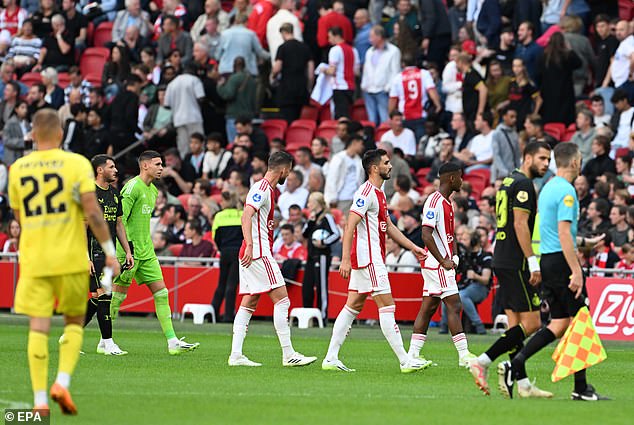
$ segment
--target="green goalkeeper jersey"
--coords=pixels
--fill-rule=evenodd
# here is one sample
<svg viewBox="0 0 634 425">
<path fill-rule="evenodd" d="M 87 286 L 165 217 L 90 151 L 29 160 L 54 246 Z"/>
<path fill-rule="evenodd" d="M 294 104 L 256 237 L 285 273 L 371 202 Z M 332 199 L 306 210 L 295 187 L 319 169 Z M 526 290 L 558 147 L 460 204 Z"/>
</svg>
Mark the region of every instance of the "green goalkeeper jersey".
<svg viewBox="0 0 634 425">
<path fill-rule="evenodd" d="M 132 243 L 134 258 L 138 260 L 144 260 L 156 257 L 152 241 L 150 230 L 150 221 L 155 205 L 158 193 L 157 189 L 153 183 L 146 185 L 140 177 L 136 176 L 127 182 L 120 193 L 123 210 L 122 220 L 125 228 L 128 240 Z M 121 258 L 125 258 L 125 252 L 117 240 L 117 257 Z"/>
</svg>

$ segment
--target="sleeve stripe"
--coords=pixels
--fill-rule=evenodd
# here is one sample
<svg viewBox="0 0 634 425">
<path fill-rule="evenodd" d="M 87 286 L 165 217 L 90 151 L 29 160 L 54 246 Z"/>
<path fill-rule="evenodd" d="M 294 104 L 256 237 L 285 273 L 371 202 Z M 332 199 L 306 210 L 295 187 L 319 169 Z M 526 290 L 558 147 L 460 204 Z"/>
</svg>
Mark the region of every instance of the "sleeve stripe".
<svg viewBox="0 0 634 425">
<path fill-rule="evenodd" d="M 350 212 L 355 214 L 362 218 L 364 218 L 364 215 L 363 215 L 356 211 L 352 210 L 350 210 Z"/>
</svg>

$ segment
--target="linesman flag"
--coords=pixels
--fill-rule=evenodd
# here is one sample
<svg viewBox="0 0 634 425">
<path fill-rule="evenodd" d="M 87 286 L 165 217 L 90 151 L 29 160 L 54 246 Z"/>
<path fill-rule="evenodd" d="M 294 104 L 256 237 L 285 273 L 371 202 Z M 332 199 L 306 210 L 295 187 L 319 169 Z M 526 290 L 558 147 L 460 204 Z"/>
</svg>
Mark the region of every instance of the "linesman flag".
<svg viewBox="0 0 634 425">
<path fill-rule="evenodd" d="M 552 357 L 556 364 L 551 376 L 552 382 L 558 381 L 578 371 L 582 370 L 599 363 L 607 358 L 606 352 L 593 325 L 592 319 L 589 311 L 587 307 L 583 307 L 579 311 L 566 331 L 555 350 Z"/>
</svg>

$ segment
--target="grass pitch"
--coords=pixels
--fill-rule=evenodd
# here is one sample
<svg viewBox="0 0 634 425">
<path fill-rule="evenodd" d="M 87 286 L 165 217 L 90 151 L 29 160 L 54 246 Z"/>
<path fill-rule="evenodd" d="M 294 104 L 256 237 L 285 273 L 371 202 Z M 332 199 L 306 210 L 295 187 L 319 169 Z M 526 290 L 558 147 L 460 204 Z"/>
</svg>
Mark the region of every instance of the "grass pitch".
<svg viewBox="0 0 634 425">
<path fill-rule="evenodd" d="M 99 334 L 95 319 L 86 330 L 83 355 L 73 378 L 72 393 L 79 410 L 78 417 L 63 417 L 53 402 L 51 424 L 250 424 L 312 424 L 325 425 L 348 424 L 556 424 L 560 425 L 631 424 L 634 417 L 634 344 L 605 342 L 608 360 L 590 369 L 588 376 L 599 392 L 612 397 L 612 401 L 589 403 L 569 401 L 573 377 L 554 384 L 550 383 L 552 345 L 527 363 L 529 375 L 537 378 L 537 386 L 555 393 L 554 400 L 505 400 L 496 391 L 497 377 L 494 366 L 489 375 L 493 395 L 487 398 L 477 390 L 468 371 L 458 368 L 456 352 L 449 337 L 431 329 L 423 354 L 439 364 L 420 373 L 401 375 L 396 359 L 378 327 L 355 326 L 341 352 L 341 360 L 358 372 L 350 374 L 321 371 L 320 364 L 327 349 L 332 328 L 300 330 L 292 328 L 294 347 L 303 354 L 319 356 L 317 363 L 303 368 L 282 368 L 281 352 L 271 321 L 255 321 L 250 325 L 244 354 L 265 365 L 260 368 L 229 368 L 226 363 L 231 343 L 231 326 L 225 324 L 197 326 L 176 322 L 177 335 L 202 343 L 197 351 L 174 357 L 168 355 L 165 341 L 156 319 L 123 317 L 116 322 L 115 341 L 131 354 L 124 357 L 108 357 L 94 353 Z M 30 408 L 32 401 L 26 354 L 27 319 L 3 314 L 0 318 L 0 408 Z M 50 340 L 50 383 L 54 378 L 58 359 L 57 340 L 61 332 L 61 319 L 55 318 Z M 470 336 L 470 350 L 476 354 L 487 348 L 496 336 Z M 401 325 L 407 348 L 412 326 Z"/>
</svg>

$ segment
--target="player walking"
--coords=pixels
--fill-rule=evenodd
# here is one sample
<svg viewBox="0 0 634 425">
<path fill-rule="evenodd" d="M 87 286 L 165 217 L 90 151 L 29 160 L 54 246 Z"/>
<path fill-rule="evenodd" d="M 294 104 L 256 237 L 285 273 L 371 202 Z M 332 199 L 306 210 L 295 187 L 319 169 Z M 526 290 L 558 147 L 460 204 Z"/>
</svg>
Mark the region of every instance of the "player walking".
<svg viewBox="0 0 634 425">
<path fill-rule="evenodd" d="M 199 343 L 191 344 L 177 338 L 173 327 L 169 302 L 169 296 L 158 260 L 154 250 L 150 230 L 150 220 L 155 206 L 158 190 L 152 182 L 156 179 L 160 179 L 163 168 L 161 156 L 158 152 L 149 150 L 141 153 L 138 161 L 140 170 L 140 174 L 129 181 L 123 188 L 121 192 L 123 214 L 122 220 L 130 242 L 132 246 L 134 259 L 133 264 L 114 280 L 110 312 L 112 321 L 116 319 L 121 305 L 124 301 L 133 277 L 139 285 L 146 285 L 153 295 L 156 314 L 168 343 L 168 351 L 170 355 L 177 355 L 197 348 Z M 117 257 L 122 264 L 126 261 L 126 253 L 120 243 L 117 243 Z"/>
<path fill-rule="evenodd" d="M 460 315 L 462 307 L 456 280 L 455 271 L 459 261 L 455 242 L 454 219 L 453 208 L 449 198 L 452 193 L 460 190 L 462 183 L 462 170 L 460 166 L 453 163 L 445 163 L 439 168 L 440 188 L 428 197 L 424 206 L 422 224 L 423 241 L 429 254 L 424 263 L 422 270 L 424 285 L 422 305 L 415 321 L 409 351 L 409 355 L 414 358 L 418 358 L 426 340 L 426 334 L 430 320 L 441 300 L 445 303 L 448 317 L 448 326 L 452 335 L 452 339 L 459 356 L 459 366 L 464 367 L 468 366 L 468 361 L 475 356 L 469 352 L 467 338 L 463 331 Z"/>
<path fill-rule="evenodd" d="M 407 373 L 423 369 L 430 365 L 425 362 L 409 357 L 404 348 L 399 328 L 395 320 L 395 303 L 391 294 L 391 289 L 385 262 L 385 238 L 387 233 L 396 243 L 411 251 L 420 258 L 424 258 L 424 251 L 406 238 L 390 220 L 385 195 L 381 188 L 385 180 L 389 180 L 392 167 L 386 152 L 381 149 L 367 151 L 363 158 L 363 166 L 369 178 L 355 193 L 343 238 L 343 251 L 339 273 L 345 279 L 350 278 L 348 295 L 346 304 L 339 314 L 333 326 L 333 332 L 327 354 L 322 363 L 322 369 L 329 370 L 354 371 L 343 364 L 337 356 L 354 321 L 364 306 L 367 296 L 371 295 L 379 310 L 379 319 L 382 332 L 399 360 L 401 371 Z"/>
<path fill-rule="evenodd" d="M 105 293 L 101 286 L 102 273 L 105 265 L 105 256 L 93 233 L 89 229 L 88 236 L 88 250 L 90 259 L 91 271 L 90 287 L 91 297 L 88 301 L 84 327 L 90 322 L 96 312 L 99 325 L 101 336 L 96 353 L 108 355 L 124 355 L 128 352 L 121 350 L 112 338 L 112 324 L 110 318 L 111 295 Z M 125 252 L 125 264 L 129 267 L 134 267 L 134 260 L 128 242 L 122 219 L 123 211 L 119 192 L 110 184 L 116 181 L 117 171 L 113 158 L 107 155 L 100 154 L 92 158 L 91 162 L 95 175 L 95 182 L 97 199 L 103 211 L 104 220 L 108 223 L 114 245 L 116 236 Z"/>
<path fill-rule="evenodd" d="M 32 133 L 38 149 L 13 163 L 9 177 L 9 195 L 14 215 L 21 223 L 22 233 L 20 239 L 20 274 L 15 297 L 15 312 L 30 316 L 30 326 L 27 351 L 35 408 L 42 414 L 48 414 L 48 400 L 47 391 L 49 351 L 48 344 L 51 316 L 57 299 L 57 310 L 64 315 L 64 341 L 60 345 L 59 364 L 57 378 L 50 390 L 51 398 L 59 404 L 64 414 L 76 414 L 77 410 L 69 391 L 71 376 L 77 363 L 82 342 L 86 302 L 85 298 L 89 283 L 84 215 L 95 237 L 99 242 L 105 255 L 104 264 L 118 274 L 119 266 L 115 257 L 115 249 L 95 195 L 94 179 L 90 164 L 83 156 L 59 150 L 63 134 L 57 111 L 48 108 L 39 111 L 33 116 Z"/>
<path fill-rule="evenodd" d="M 562 336 L 579 309 L 585 306 L 587 297 L 582 269 L 576 254 L 579 203 L 575 189 L 572 184 L 581 171 L 581 155 L 577 145 L 570 143 L 561 143 L 554 148 L 554 155 L 557 167 L 557 175 L 544 186 L 539 196 L 538 205 L 540 214 L 541 256 L 540 267 L 543 280 L 542 285 L 542 294 L 550 309 L 551 321 L 548 326 L 540 329 L 515 356 L 512 361 L 503 363 L 503 393 L 512 399 L 514 382 L 517 382 L 520 395 L 530 389 L 530 384 L 525 371 L 525 362 L 540 350 Z M 594 401 L 608 399 L 596 393 L 592 385 L 587 384 L 585 369 L 575 373 L 574 382 L 574 390 L 571 396 L 573 400 Z M 590 239 L 580 238 L 582 247 L 588 242 L 594 243 L 601 238 Z"/>
<path fill-rule="evenodd" d="M 532 238 L 537 210 L 537 198 L 532 179 L 543 176 L 548 169 L 550 160 L 550 146 L 543 142 L 531 142 L 524 148 L 522 165 L 503 180 L 502 185 L 496 196 L 496 208 L 497 224 L 496 243 L 493 258 L 493 267 L 499 283 L 498 296 L 509 322 L 509 329 L 485 352 L 470 363 L 470 370 L 478 387 L 486 394 L 490 394 L 487 379 L 488 368 L 495 359 L 507 352 L 512 360 L 523 346 L 523 341 L 541 327 L 539 287 L 542 278 L 537 258 L 532 250 Z M 520 390 L 520 397 L 552 397 L 552 393 L 541 390 L 533 384 Z M 505 394 L 506 386 L 504 382 L 504 363 L 499 363 L 498 368 L 500 381 L 498 387 Z"/>
<path fill-rule="evenodd" d="M 302 366 L 313 363 L 317 358 L 305 356 L 295 351 L 292 345 L 288 316 L 290 302 L 283 277 L 279 267 L 272 254 L 274 224 L 273 217 L 275 208 L 274 189 L 278 183 L 284 183 L 292 168 L 292 157 L 283 151 L 271 154 L 268 163 L 268 170 L 263 179 L 252 186 L 247 195 L 245 208 L 241 220 L 244 239 L 239 253 L 240 263 L 239 267 L 240 287 L 240 294 L 244 295 L 234 321 L 231 353 L 228 362 L 229 366 L 261 366 L 261 364 L 250 360 L 242 353 L 249 322 L 262 294 L 268 294 L 274 304 L 273 319 L 275 328 L 283 353 L 282 365 L 287 367 Z"/>
</svg>

